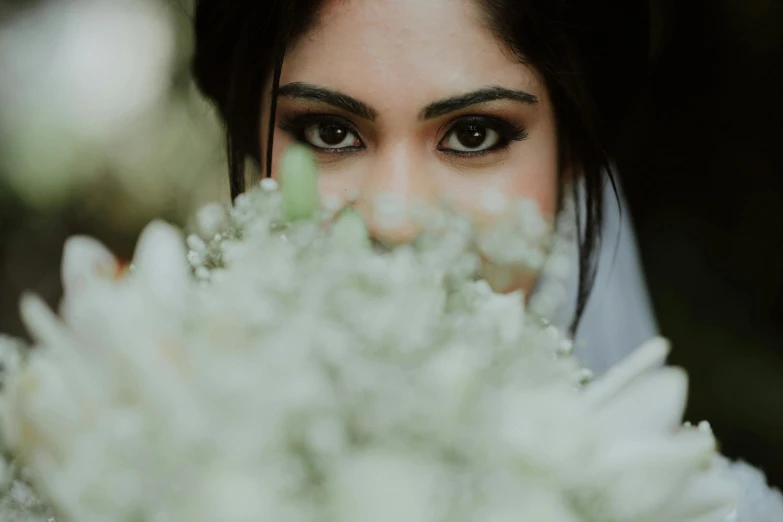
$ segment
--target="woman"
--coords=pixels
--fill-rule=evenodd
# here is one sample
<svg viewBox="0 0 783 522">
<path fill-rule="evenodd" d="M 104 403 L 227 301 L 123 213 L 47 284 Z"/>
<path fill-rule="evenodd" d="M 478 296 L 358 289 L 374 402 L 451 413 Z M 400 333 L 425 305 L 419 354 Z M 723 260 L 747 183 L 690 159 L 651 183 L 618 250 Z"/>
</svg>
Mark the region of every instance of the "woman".
<svg viewBox="0 0 783 522">
<path fill-rule="evenodd" d="M 552 319 L 576 331 L 580 355 L 599 372 L 655 332 L 626 213 L 621 217 L 615 204 L 604 219 L 604 205 L 613 200 L 608 147 L 633 77 L 627 64 L 643 72 L 646 32 L 627 20 L 645 20 L 645 7 L 627 1 L 623 7 L 552 0 L 299 0 L 260 2 L 253 0 L 199 0 L 195 17 L 196 45 L 193 70 L 200 89 L 217 105 L 226 127 L 232 196 L 245 190 L 245 161 L 251 159 L 265 175 L 274 176 L 282 149 L 297 141 L 312 147 L 320 165 L 320 193 L 342 205 L 353 200 L 364 211 L 375 238 L 389 245 L 409 241 L 417 230 L 409 218 L 388 226 L 378 218 L 377 198 L 390 196 L 405 206 L 444 198 L 483 218 L 485 194 L 500 192 L 508 199 L 532 198 L 544 214 L 554 218 L 570 196 L 578 199 L 575 228 L 579 230 L 574 272 L 561 283 L 566 300 L 551 309 Z M 535 297 L 551 285 L 552 275 L 539 278 L 521 277 L 503 290 L 520 289 Z M 587 303 L 593 287 L 604 296 Z M 623 70 L 624 81 L 608 72 Z M 601 243 L 602 232 L 610 241 Z"/>
</svg>

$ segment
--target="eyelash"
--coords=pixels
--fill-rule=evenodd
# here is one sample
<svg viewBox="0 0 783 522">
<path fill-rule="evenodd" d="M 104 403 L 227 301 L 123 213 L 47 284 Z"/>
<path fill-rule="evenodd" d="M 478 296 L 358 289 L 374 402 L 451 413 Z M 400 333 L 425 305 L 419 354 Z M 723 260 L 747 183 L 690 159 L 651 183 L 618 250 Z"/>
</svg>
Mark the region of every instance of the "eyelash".
<svg viewBox="0 0 783 522">
<path fill-rule="evenodd" d="M 526 129 L 523 125 L 516 125 L 498 117 L 473 115 L 460 117 L 443 127 L 448 129 L 438 143 L 440 144 L 461 126 L 474 125 L 499 133 L 499 142 L 492 147 L 478 151 L 459 151 L 437 148 L 440 152 L 453 156 L 468 158 L 472 157 L 483 156 L 506 149 L 512 141 L 524 141 L 528 136 Z M 302 112 L 283 117 L 278 125 L 280 129 L 291 134 L 298 141 L 320 152 L 331 154 L 348 154 L 362 150 L 364 146 L 358 147 L 324 148 L 315 146 L 307 142 L 304 135 L 306 129 L 315 124 L 328 124 L 343 127 L 362 141 L 358 129 L 348 120 L 339 116 L 310 112 Z"/>
<path fill-rule="evenodd" d="M 361 140 L 358 129 L 348 120 L 339 116 L 324 114 L 305 112 L 283 117 L 278 125 L 280 129 L 291 134 L 298 141 L 320 152 L 331 154 L 346 154 L 356 152 L 362 148 L 358 147 L 328 148 L 317 147 L 307 142 L 304 135 L 305 130 L 312 125 L 317 124 L 327 124 L 340 126 L 345 128 Z"/>
<path fill-rule="evenodd" d="M 516 125 L 501 118 L 490 116 L 484 116 L 475 115 L 471 116 L 463 116 L 452 122 L 447 126 L 447 130 L 439 142 L 441 143 L 461 126 L 475 125 L 498 133 L 499 139 L 497 144 L 487 149 L 478 151 L 459 151 L 439 149 L 443 153 L 459 157 L 472 157 L 483 156 L 506 149 L 512 141 L 523 141 L 528 138 L 526 128 L 522 125 Z"/>
</svg>

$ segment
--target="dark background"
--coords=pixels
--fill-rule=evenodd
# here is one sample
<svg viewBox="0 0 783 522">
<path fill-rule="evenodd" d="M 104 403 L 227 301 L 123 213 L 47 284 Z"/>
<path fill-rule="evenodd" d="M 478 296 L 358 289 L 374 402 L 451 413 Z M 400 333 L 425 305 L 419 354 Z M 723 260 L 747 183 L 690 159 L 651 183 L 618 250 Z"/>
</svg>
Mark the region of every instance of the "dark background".
<svg viewBox="0 0 783 522">
<path fill-rule="evenodd" d="M 642 257 L 661 331 L 673 341 L 672 363 L 684 366 L 692 377 L 688 420 L 709 420 L 729 457 L 743 458 L 764 469 L 774 485 L 783 486 L 783 222 L 783 154 L 783 0 L 682 0 L 655 3 L 653 10 L 653 54 L 647 87 L 637 100 L 619 148 L 617 162 L 637 228 Z M 0 190 L 0 331 L 22 335 L 15 308 L 21 290 L 35 290 L 54 303 L 60 293 L 58 268 L 62 242 L 70 233 L 85 232 L 100 238 L 121 255 L 130 255 L 137 230 L 112 228 L 78 202 L 53 214 L 34 211 Z"/>
<path fill-rule="evenodd" d="M 783 3 L 779 0 L 689 0 L 656 4 L 653 20 L 654 53 L 648 87 L 631 116 L 631 130 L 624 138 L 617 161 L 637 229 L 642 257 L 661 332 L 673 341 L 672 362 L 687 368 L 692 382 L 688 420 L 709 419 L 727 455 L 745 459 L 765 470 L 773 484 L 783 487 L 783 154 Z"/>
</svg>

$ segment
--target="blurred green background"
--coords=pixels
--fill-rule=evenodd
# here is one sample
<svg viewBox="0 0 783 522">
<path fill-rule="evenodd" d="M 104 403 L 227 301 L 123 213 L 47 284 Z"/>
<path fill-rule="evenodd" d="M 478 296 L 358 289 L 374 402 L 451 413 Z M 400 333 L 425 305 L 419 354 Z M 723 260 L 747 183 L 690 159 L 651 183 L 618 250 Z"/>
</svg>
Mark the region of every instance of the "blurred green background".
<svg viewBox="0 0 783 522">
<path fill-rule="evenodd" d="M 727 454 L 764 468 L 773 484 L 783 486 L 783 215 L 783 100 L 783 3 L 775 0 L 660 0 L 652 6 L 654 52 L 648 85 L 635 104 L 617 160 L 638 232 L 643 261 L 662 333 L 674 341 L 672 362 L 684 366 L 691 375 L 690 421 L 710 420 Z M 86 233 L 100 239 L 121 256 L 129 257 L 140 228 L 154 216 L 182 223 L 197 203 L 227 196 L 221 135 L 212 113 L 193 91 L 187 69 L 191 46 L 189 1 L 165 0 L 122 2 L 115 0 L 0 0 L 0 331 L 24 336 L 16 311 L 20 292 L 33 290 L 55 304 L 60 294 L 59 263 L 63 241 L 70 235 Z"/>
</svg>

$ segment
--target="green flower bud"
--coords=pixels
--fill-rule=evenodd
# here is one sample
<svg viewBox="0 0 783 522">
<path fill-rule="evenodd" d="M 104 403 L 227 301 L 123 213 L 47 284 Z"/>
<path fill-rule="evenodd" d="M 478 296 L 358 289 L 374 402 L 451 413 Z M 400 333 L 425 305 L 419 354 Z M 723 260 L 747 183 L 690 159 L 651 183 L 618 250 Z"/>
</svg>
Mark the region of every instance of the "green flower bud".
<svg viewBox="0 0 783 522">
<path fill-rule="evenodd" d="M 280 167 L 280 185 L 286 218 L 291 221 L 312 219 L 318 210 L 319 206 L 317 168 L 315 160 L 309 149 L 302 145 L 291 145 L 283 154 Z"/>
</svg>

